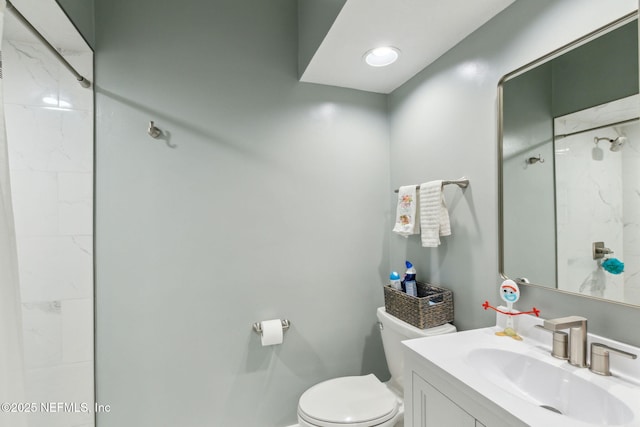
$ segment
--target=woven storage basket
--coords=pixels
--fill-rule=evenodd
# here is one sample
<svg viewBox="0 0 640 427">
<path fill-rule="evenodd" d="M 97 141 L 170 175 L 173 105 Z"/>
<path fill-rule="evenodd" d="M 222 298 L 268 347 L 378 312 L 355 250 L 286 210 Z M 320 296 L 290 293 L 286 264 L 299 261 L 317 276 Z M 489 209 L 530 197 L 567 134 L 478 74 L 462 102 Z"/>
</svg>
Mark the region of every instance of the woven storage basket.
<svg viewBox="0 0 640 427">
<path fill-rule="evenodd" d="M 429 284 L 417 281 L 416 284 L 418 297 L 411 296 L 388 285 L 384 286 L 385 307 L 386 312 L 420 329 L 432 328 L 453 321 L 454 317 L 453 298 L 452 291 Z M 431 300 L 435 305 L 428 304 Z"/>
</svg>

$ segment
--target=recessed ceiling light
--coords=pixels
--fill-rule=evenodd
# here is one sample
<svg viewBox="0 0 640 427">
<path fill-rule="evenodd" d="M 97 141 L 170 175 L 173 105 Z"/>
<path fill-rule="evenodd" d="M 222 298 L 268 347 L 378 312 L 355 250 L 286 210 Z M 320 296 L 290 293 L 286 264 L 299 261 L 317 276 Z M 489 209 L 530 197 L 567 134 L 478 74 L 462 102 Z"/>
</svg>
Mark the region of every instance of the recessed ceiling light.
<svg viewBox="0 0 640 427">
<path fill-rule="evenodd" d="M 381 67 L 389 65 L 393 63 L 399 58 L 400 50 L 394 47 L 388 46 L 381 47 L 375 48 L 365 53 L 364 59 L 367 64 L 374 67 Z"/>
</svg>

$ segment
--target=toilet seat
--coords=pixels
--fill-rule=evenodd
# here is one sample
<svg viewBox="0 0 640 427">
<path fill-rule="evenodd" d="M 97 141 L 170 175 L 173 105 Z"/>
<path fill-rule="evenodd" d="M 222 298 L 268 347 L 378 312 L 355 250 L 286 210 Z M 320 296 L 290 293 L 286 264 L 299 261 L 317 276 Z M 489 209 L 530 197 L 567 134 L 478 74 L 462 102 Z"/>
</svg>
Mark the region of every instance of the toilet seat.
<svg viewBox="0 0 640 427">
<path fill-rule="evenodd" d="M 311 425 L 321 427 L 369 427 L 378 426 L 394 418 L 399 412 L 400 402 L 398 397 L 392 392 L 373 374 L 368 375 L 336 378 L 318 384 L 310 388 L 299 399 L 298 414 L 300 418 Z"/>
</svg>

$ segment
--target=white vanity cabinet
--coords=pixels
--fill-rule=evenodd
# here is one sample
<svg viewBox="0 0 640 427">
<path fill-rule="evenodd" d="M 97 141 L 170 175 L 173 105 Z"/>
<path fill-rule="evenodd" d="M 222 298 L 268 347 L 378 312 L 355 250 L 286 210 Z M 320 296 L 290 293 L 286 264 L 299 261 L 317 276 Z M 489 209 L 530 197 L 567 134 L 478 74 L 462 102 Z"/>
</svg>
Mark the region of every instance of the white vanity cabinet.
<svg viewBox="0 0 640 427">
<path fill-rule="evenodd" d="M 433 387 L 415 372 L 413 372 L 412 377 L 412 409 L 411 407 L 412 419 L 411 426 L 418 426 L 422 427 L 435 426 L 448 426 L 471 427 L 481 426 L 483 425 L 446 396 Z"/>
<path fill-rule="evenodd" d="M 411 348 L 405 347 L 404 391 L 405 395 L 405 427 L 514 427 L 527 425 L 504 409 L 496 405 L 457 379 L 433 364 L 428 360 L 414 352 Z"/>
</svg>

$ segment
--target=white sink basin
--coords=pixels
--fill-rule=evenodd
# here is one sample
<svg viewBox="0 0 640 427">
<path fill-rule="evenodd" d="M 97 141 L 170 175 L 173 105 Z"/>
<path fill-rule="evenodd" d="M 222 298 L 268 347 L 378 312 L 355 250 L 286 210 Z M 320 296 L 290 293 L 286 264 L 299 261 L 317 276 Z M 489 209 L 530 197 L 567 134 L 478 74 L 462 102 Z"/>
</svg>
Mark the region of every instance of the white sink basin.
<svg viewBox="0 0 640 427">
<path fill-rule="evenodd" d="M 431 381 L 444 394 L 451 393 L 450 400 L 463 399 L 465 405 L 459 404 L 462 408 L 475 407 L 479 411 L 487 410 L 486 414 L 498 414 L 506 411 L 508 415 L 520 421 L 521 425 L 536 426 L 590 427 L 597 425 L 640 427 L 640 360 L 632 360 L 611 356 L 612 376 L 605 377 L 590 372 L 588 368 L 579 368 L 551 356 L 551 334 L 533 327 L 542 320 L 521 315 L 518 332 L 525 340 L 519 341 L 506 337 L 496 336 L 496 332 L 503 330 L 504 326 L 479 329 L 406 341 L 405 362 L 419 363 L 425 371 L 425 381 Z M 633 353 L 640 354 L 640 349 L 590 334 L 587 340 L 602 343 Z M 411 366 L 406 364 L 405 376 L 411 375 Z M 480 412 L 476 417 L 482 421 Z M 469 409 L 469 414 L 476 415 Z"/>
<path fill-rule="evenodd" d="M 623 425 L 633 421 L 633 412 L 626 404 L 614 397 L 605 389 L 577 376 L 569 371 L 521 353 L 491 348 L 482 348 L 469 351 L 465 361 L 477 369 L 483 376 L 506 392 L 510 393 L 538 406 L 586 423 L 601 425 Z"/>
</svg>

